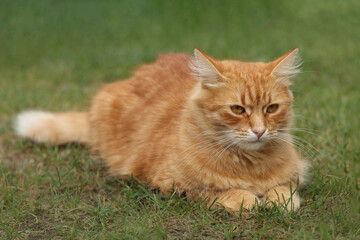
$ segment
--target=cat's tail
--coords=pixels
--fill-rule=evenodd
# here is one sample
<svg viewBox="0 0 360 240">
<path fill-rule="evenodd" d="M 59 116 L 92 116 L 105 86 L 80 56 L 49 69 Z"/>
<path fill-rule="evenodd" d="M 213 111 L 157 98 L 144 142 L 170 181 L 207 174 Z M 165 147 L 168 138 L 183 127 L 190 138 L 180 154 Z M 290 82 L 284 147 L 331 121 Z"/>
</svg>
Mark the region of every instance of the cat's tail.
<svg viewBox="0 0 360 240">
<path fill-rule="evenodd" d="M 19 136 L 30 139 L 37 142 L 46 142 L 54 145 L 58 144 L 58 145 L 70 142 L 88 143 L 88 136 L 89 126 L 87 113 L 83 112 L 49 113 L 51 112 L 35 111 L 26 111 L 16 116 L 14 127 L 16 132 Z"/>
</svg>

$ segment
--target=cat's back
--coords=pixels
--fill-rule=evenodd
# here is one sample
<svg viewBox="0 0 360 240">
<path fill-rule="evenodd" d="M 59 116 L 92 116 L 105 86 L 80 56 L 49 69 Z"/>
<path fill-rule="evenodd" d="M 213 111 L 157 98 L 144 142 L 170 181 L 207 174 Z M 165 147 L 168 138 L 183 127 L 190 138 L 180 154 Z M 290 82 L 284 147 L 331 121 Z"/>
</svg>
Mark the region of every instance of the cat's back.
<svg viewBox="0 0 360 240">
<path fill-rule="evenodd" d="M 159 54 L 159 55 L 155 62 L 142 65 L 135 70 L 133 74 L 128 80 L 116 82 L 105 86 L 102 91 L 118 96 L 118 95 L 130 97 L 151 105 L 162 99 L 185 97 L 189 92 L 197 82 L 191 77 L 189 63 L 191 56 L 187 54 L 175 53 L 169 53 L 167 54 Z"/>
<path fill-rule="evenodd" d="M 129 79 L 112 83 L 105 86 L 93 100 L 93 105 L 99 105 L 102 112 L 105 109 L 116 111 L 117 115 L 121 112 L 125 118 L 134 121 L 141 116 L 141 119 L 151 118 L 153 120 L 165 113 L 170 120 L 172 115 L 171 112 L 179 112 L 188 98 L 197 82 L 192 76 L 189 66 L 191 59 L 190 55 L 182 53 L 159 54 L 155 62 L 142 65 L 135 70 L 133 74 Z"/>
<path fill-rule="evenodd" d="M 144 159 L 151 158 L 151 156 L 137 156 L 142 152 L 151 152 L 151 155 L 162 155 L 159 151 L 163 151 L 160 142 L 164 142 L 169 143 L 175 140 L 176 130 L 180 120 L 182 111 L 193 89 L 198 82 L 191 75 L 189 64 L 191 60 L 191 56 L 187 54 L 168 53 L 170 54 L 160 55 L 154 63 L 141 65 L 128 80 L 111 83 L 104 87 L 93 99 L 89 117 L 90 125 L 90 136 L 92 140 L 92 146 L 101 152 L 103 156 L 107 159 L 111 170 L 121 173 L 125 173 L 129 171 L 120 166 L 129 166 L 118 157 L 121 155 L 121 159 Z"/>
<path fill-rule="evenodd" d="M 154 105 L 162 104 L 165 102 L 182 101 L 188 97 L 189 93 L 196 83 L 197 81 L 192 78 L 189 66 L 189 61 L 191 61 L 191 56 L 183 53 L 170 53 L 166 54 L 160 54 L 154 63 L 144 64 L 137 68 L 129 79 L 108 84 L 93 98 L 93 106 L 102 105 L 106 104 L 110 101 L 116 100 L 121 102 L 122 111 L 133 109 L 141 108 L 142 112 L 152 110 Z"/>
<path fill-rule="evenodd" d="M 185 90 L 192 87 L 196 81 L 192 78 L 190 74 L 189 61 L 191 61 L 191 56 L 187 54 L 181 53 L 169 53 L 167 54 L 160 54 L 154 63 L 150 64 L 146 64 L 141 66 L 135 71 L 133 76 L 129 81 L 133 86 L 137 94 L 141 94 L 141 91 L 146 92 L 150 90 L 157 90 L 163 93 L 170 92 L 182 93 L 178 90 Z"/>
</svg>

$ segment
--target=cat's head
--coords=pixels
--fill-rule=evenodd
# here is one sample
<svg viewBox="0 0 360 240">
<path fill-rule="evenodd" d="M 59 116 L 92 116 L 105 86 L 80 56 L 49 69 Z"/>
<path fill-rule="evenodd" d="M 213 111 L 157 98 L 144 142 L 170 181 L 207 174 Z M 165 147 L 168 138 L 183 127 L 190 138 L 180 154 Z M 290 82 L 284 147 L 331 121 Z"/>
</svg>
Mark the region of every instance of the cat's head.
<svg viewBox="0 0 360 240">
<path fill-rule="evenodd" d="M 268 143 L 281 139 L 281 133 L 287 130 L 291 125 L 293 114 L 292 108 L 293 96 L 289 88 L 290 82 L 290 78 L 299 72 L 298 48 L 287 53 L 273 62 L 265 63 L 259 62 L 253 63 L 249 63 L 232 60 L 217 61 L 199 50 L 195 48 L 195 56 L 190 64 L 193 74 L 201 83 L 197 92 L 193 95 L 192 99 L 196 105 L 200 109 L 204 119 L 211 129 L 224 137 L 224 142 L 238 146 L 243 149 L 254 150 L 260 149 Z M 225 139 L 229 139 L 228 143 Z"/>
</svg>

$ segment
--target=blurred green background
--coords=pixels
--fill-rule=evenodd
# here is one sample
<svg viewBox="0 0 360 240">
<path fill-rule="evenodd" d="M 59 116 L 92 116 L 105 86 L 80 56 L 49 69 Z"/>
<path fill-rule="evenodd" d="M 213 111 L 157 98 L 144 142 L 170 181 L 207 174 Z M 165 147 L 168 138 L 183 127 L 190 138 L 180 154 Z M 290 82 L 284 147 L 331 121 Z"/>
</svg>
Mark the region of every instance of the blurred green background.
<svg viewBox="0 0 360 240">
<path fill-rule="evenodd" d="M 70 219 L 61 220 L 65 225 L 54 224 L 52 236 L 81 236 L 86 238 L 105 237 L 134 238 L 141 236 L 153 238 L 228 238 L 244 236 L 248 238 L 350 239 L 359 237 L 360 231 L 359 205 L 360 111 L 360 0 L 335 1 L 329 0 L 230 1 L 198 0 L 169 1 L 161 0 L 106 1 L 0 0 L 0 153 L 1 193 L 7 201 L 1 199 L 0 234 L 9 237 L 45 236 L 23 220 L 31 215 L 37 216 L 41 224 L 55 222 L 60 210 L 72 216 L 65 202 L 71 202 L 66 194 L 57 195 L 58 202 L 40 218 L 32 204 L 30 189 L 36 189 L 43 194 L 35 201 L 45 204 L 53 193 L 46 191 L 52 182 L 44 176 L 43 170 L 33 168 L 33 164 L 45 161 L 50 157 L 45 152 L 57 159 L 46 171 L 49 176 L 69 171 L 78 176 L 89 174 L 67 165 L 68 158 L 54 157 L 59 150 L 41 149 L 33 154 L 36 145 L 17 139 L 11 128 L 13 115 L 24 109 L 41 109 L 54 111 L 73 110 L 85 110 L 89 107 L 91 97 L 104 83 L 126 78 L 138 65 L 153 61 L 159 53 L 174 52 L 186 52 L 191 54 L 195 46 L 216 58 L 223 59 L 229 58 L 247 61 L 270 61 L 296 47 L 300 48 L 303 61 L 303 72 L 294 81 L 296 125 L 306 130 L 293 133 L 302 140 L 304 155 L 308 157 L 311 164 L 310 181 L 301 193 L 304 203 L 298 215 L 286 217 L 285 224 L 279 215 L 267 213 L 255 214 L 244 222 L 231 219 L 225 220 L 214 213 L 206 213 L 208 221 L 202 222 L 202 214 L 192 212 L 173 220 L 177 210 L 153 210 L 146 208 L 140 211 L 149 211 L 144 215 L 130 215 L 123 212 L 120 217 L 113 212 L 105 217 L 106 227 L 95 218 L 83 224 Z M 98 170 L 105 175 L 105 169 L 90 171 L 99 187 L 99 196 L 120 203 L 124 193 L 101 192 L 110 177 L 98 177 Z M 85 199 L 91 198 L 83 188 L 74 190 L 71 186 L 75 184 L 95 184 L 71 178 L 63 191 L 77 197 L 80 210 Z M 156 218 L 160 223 L 156 226 L 144 228 L 150 216 L 158 216 L 159 212 L 166 213 L 163 217 Z M 174 226 L 167 224 L 172 221 L 190 225 L 179 230 L 179 235 L 174 234 Z M 74 150 L 91 157 L 87 149 L 70 146 Z M 115 219 L 122 219 L 130 226 L 126 228 Z M 70 226 L 77 226 L 75 233 Z M 83 164 L 87 164 L 86 160 L 78 160 Z M 94 205 L 98 203 L 95 196 Z"/>
</svg>

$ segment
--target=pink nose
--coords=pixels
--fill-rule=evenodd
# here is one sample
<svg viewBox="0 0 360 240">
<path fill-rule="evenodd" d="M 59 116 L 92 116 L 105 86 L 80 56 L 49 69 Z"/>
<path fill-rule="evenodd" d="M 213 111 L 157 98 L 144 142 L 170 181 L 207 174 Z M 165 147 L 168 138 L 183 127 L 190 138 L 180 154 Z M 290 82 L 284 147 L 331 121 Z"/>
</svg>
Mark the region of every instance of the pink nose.
<svg viewBox="0 0 360 240">
<path fill-rule="evenodd" d="M 252 131 L 258 138 L 259 140 L 264 133 L 265 133 L 265 129 L 260 129 L 262 130 L 252 130 Z"/>
</svg>

